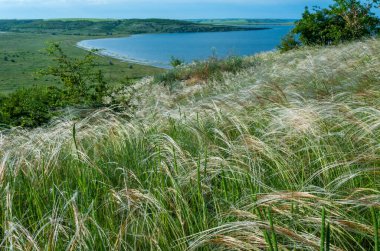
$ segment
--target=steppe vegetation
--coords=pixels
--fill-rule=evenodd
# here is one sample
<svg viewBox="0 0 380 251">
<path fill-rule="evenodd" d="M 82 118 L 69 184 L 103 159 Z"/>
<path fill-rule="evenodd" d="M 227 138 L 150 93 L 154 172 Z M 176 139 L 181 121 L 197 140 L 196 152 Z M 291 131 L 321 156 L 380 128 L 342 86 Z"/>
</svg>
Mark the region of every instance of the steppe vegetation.
<svg viewBox="0 0 380 251">
<path fill-rule="evenodd" d="M 306 47 L 285 53 L 272 52 L 242 59 L 247 67 L 235 72 L 224 72 L 222 78 L 180 79 L 174 84 L 163 85 L 151 78 L 144 79 L 138 83 L 106 97 L 111 102 L 127 102 L 130 108 L 122 116 L 109 109 L 102 109 L 83 119 L 61 118 L 47 127 L 30 130 L 13 129 L 3 132 L 0 143 L 0 248 L 14 250 L 304 250 L 379 250 L 380 152 L 380 39 L 369 39 L 327 48 Z"/>
<path fill-rule="evenodd" d="M 243 58 L 233 57 L 223 60 L 213 57 L 206 61 L 183 65 L 181 59 L 172 59 L 173 69 L 115 89 L 109 89 L 99 68 L 93 67 L 94 54 L 89 53 L 83 58 L 68 57 L 60 45 L 53 43 L 49 51 L 56 63 L 40 73 L 58 78 L 62 86 L 22 90 L 0 100 L 1 105 L 13 102 L 8 107 L 21 118 L 51 120 L 49 124 L 31 129 L 4 126 L 0 133 L 0 249 L 9 250 L 298 250 L 380 250 L 380 87 L 380 39 L 374 37 L 376 27 L 355 25 L 348 29 L 347 24 L 353 20 L 373 23 L 372 14 L 356 0 L 336 0 L 329 10 L 305 11 L 304 18 L 296 23 L 295 30 L 284 40 L 285 52 L 269 52 Z M 40 107 L 56 107 L 49 111 L 50 117 L 46 119 Z M 342 23 L 341 14 L 364 14 L 364 19 L 349 15 Z M 11 62 L 15 58 L 5 55 L 4 61 Z M 0 119 L 8 114 L 1 108 Z M 331 25 L 326 36 L 325 23 Z M 28 93 L 36 99 L 29 102 Z M 61 114 L 52 120 L 55 111 Z M 327 22 L 316 22 L 312 22 L 320 18 Z M 38 117 L 29 112 L 31 108 Z"/>
</svg>

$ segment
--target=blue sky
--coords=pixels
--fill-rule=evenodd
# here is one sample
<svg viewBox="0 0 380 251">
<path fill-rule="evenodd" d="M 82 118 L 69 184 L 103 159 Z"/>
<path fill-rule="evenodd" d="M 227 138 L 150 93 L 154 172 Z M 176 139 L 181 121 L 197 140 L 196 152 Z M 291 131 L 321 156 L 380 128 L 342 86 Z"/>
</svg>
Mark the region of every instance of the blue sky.
<svg viewBox="0 0 380 251">
<path fill-rule="evenodd" d="M 73 18 L 77 17 L 88 18 L 167 18 L 181 19 L 196 18 L 295 18 L 299 18 L 303 10 L 306 5 L 311 6 L 318 5 L 324 7 L 332 3 L 332 0 L 226 0 L 0 0 L 0 19 L 21 18 Z"/>
</svg>

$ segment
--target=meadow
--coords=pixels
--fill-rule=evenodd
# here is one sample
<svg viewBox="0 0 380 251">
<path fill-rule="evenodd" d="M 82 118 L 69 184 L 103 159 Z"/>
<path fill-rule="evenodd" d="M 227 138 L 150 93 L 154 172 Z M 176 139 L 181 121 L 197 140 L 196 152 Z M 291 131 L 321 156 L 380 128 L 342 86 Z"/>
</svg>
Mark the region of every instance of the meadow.
<svg viewBox="0 0 380 251">
<path fill-rule="evenodd" d="M 239 60 L 202 62 L 179 67 L 156 78 L 145 78 L 135 84 L 108 96 L 105 100 L 129 103 L 129 109 L 119 113 L 109 109 L 100 109 L 84 119 L 71 120 L 70 113 L 45 127 L 31 130 L 13 129 L 2 132 L 0 140 L 0 248 L 12 250 L 287 250 L 379 250 L 380 169 L 380 39 L 369 39 L 330 47 L 305 47 L 282 54 L 278 52 L 265 53 Z"/>
<path fill-rule="evenodd" d="M 87 52 L 82 49 L 76 47 L 76 42 L 90 38 L 86 35 L 60 35 L 27 33 L 0 33 L 0 94 L 6 94 L 23 87 L 27 88 L 34 86 L 52 85 L 59 86 L 59 82 L 55 79 L 38 75 L 37 72 L 41 70 L 46 69 L 54 63 L 53 59 L 45 52 L 49 42 L 59 42 L 69 57 L 83 57 Z M 103 71 L 107 81 L 116 86 L 125 84 L 148 75 L 153 75 L 163 70 L 153 67 L 124 62 L 111 58 L 98 56 L 96 60 L 98 64 L 97 68 Z M 91 38 L 96 38 L 96 36 L 91 36 Z"/>
</svg>

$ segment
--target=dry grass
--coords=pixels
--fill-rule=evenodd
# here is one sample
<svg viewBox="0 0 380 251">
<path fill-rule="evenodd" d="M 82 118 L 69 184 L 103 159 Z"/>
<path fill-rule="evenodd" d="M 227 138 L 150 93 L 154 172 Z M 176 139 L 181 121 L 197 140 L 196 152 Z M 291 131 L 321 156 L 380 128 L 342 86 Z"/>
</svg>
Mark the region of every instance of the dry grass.
<svg viewBox="0 0 380 251">
<path fill-rule="evenodd" d="M 109 110 L 101 110 L 75 124 L 69 119 L 63 119 L 48 127 L 27 131 L 16 129 L 2 133 L 0 139 L 0 249 L 11 250 L 275 250 L 314 250 L 320 248 L 323 221 L 329 225 L 329 241 L 331 250 L 374 250 L 380 207 L 380 88 L 380 40 L 368 40 L 330 48 L 307 48 L 285 54 L 269 53 L 245 59 L 260 62 L 235 74 L 225 73 L 223 79 L 189 85 L 183 81 L 174 90 L 147 79 L 111 97 L 132 105 L 128 113 L 133 119 L 125 119 Z"/>
</svg>

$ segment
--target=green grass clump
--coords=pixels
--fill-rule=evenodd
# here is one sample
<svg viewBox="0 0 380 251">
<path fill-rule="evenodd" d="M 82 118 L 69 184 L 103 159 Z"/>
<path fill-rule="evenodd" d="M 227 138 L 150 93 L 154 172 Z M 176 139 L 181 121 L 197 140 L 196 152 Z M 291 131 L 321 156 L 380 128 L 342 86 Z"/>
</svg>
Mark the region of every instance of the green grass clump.
<svg viewBox="0 0 380 251">
<path fill-rule="evenodd" d="M 380 108 L 378 82 L 380 75 L 379 40 L 369 40 L 330 48 L 303 48 L 286 54 L 272 53 L 259 55 L 260 64 L 217 79 L 171 92 L 165 86 L 145 80 L 135 86 L 136 111 L 128 120 L 104 108 L 83 119 L 74 121 L 63 118 L 46 128 L 39 128 L 29 131 L 18 129 L 3 130 L 0 139 L 0 249 L 29 250 L 319 250 L 374 250 L 379 247 L 378 231 L 380 183 Z M 169 102 L 177 99 L 179 95 L 188 95 L 188 99 L 173 107 Z M 188 89 L 197 91 L 197 97 L 193 99 L 194 94 Z"/>
</svg>

